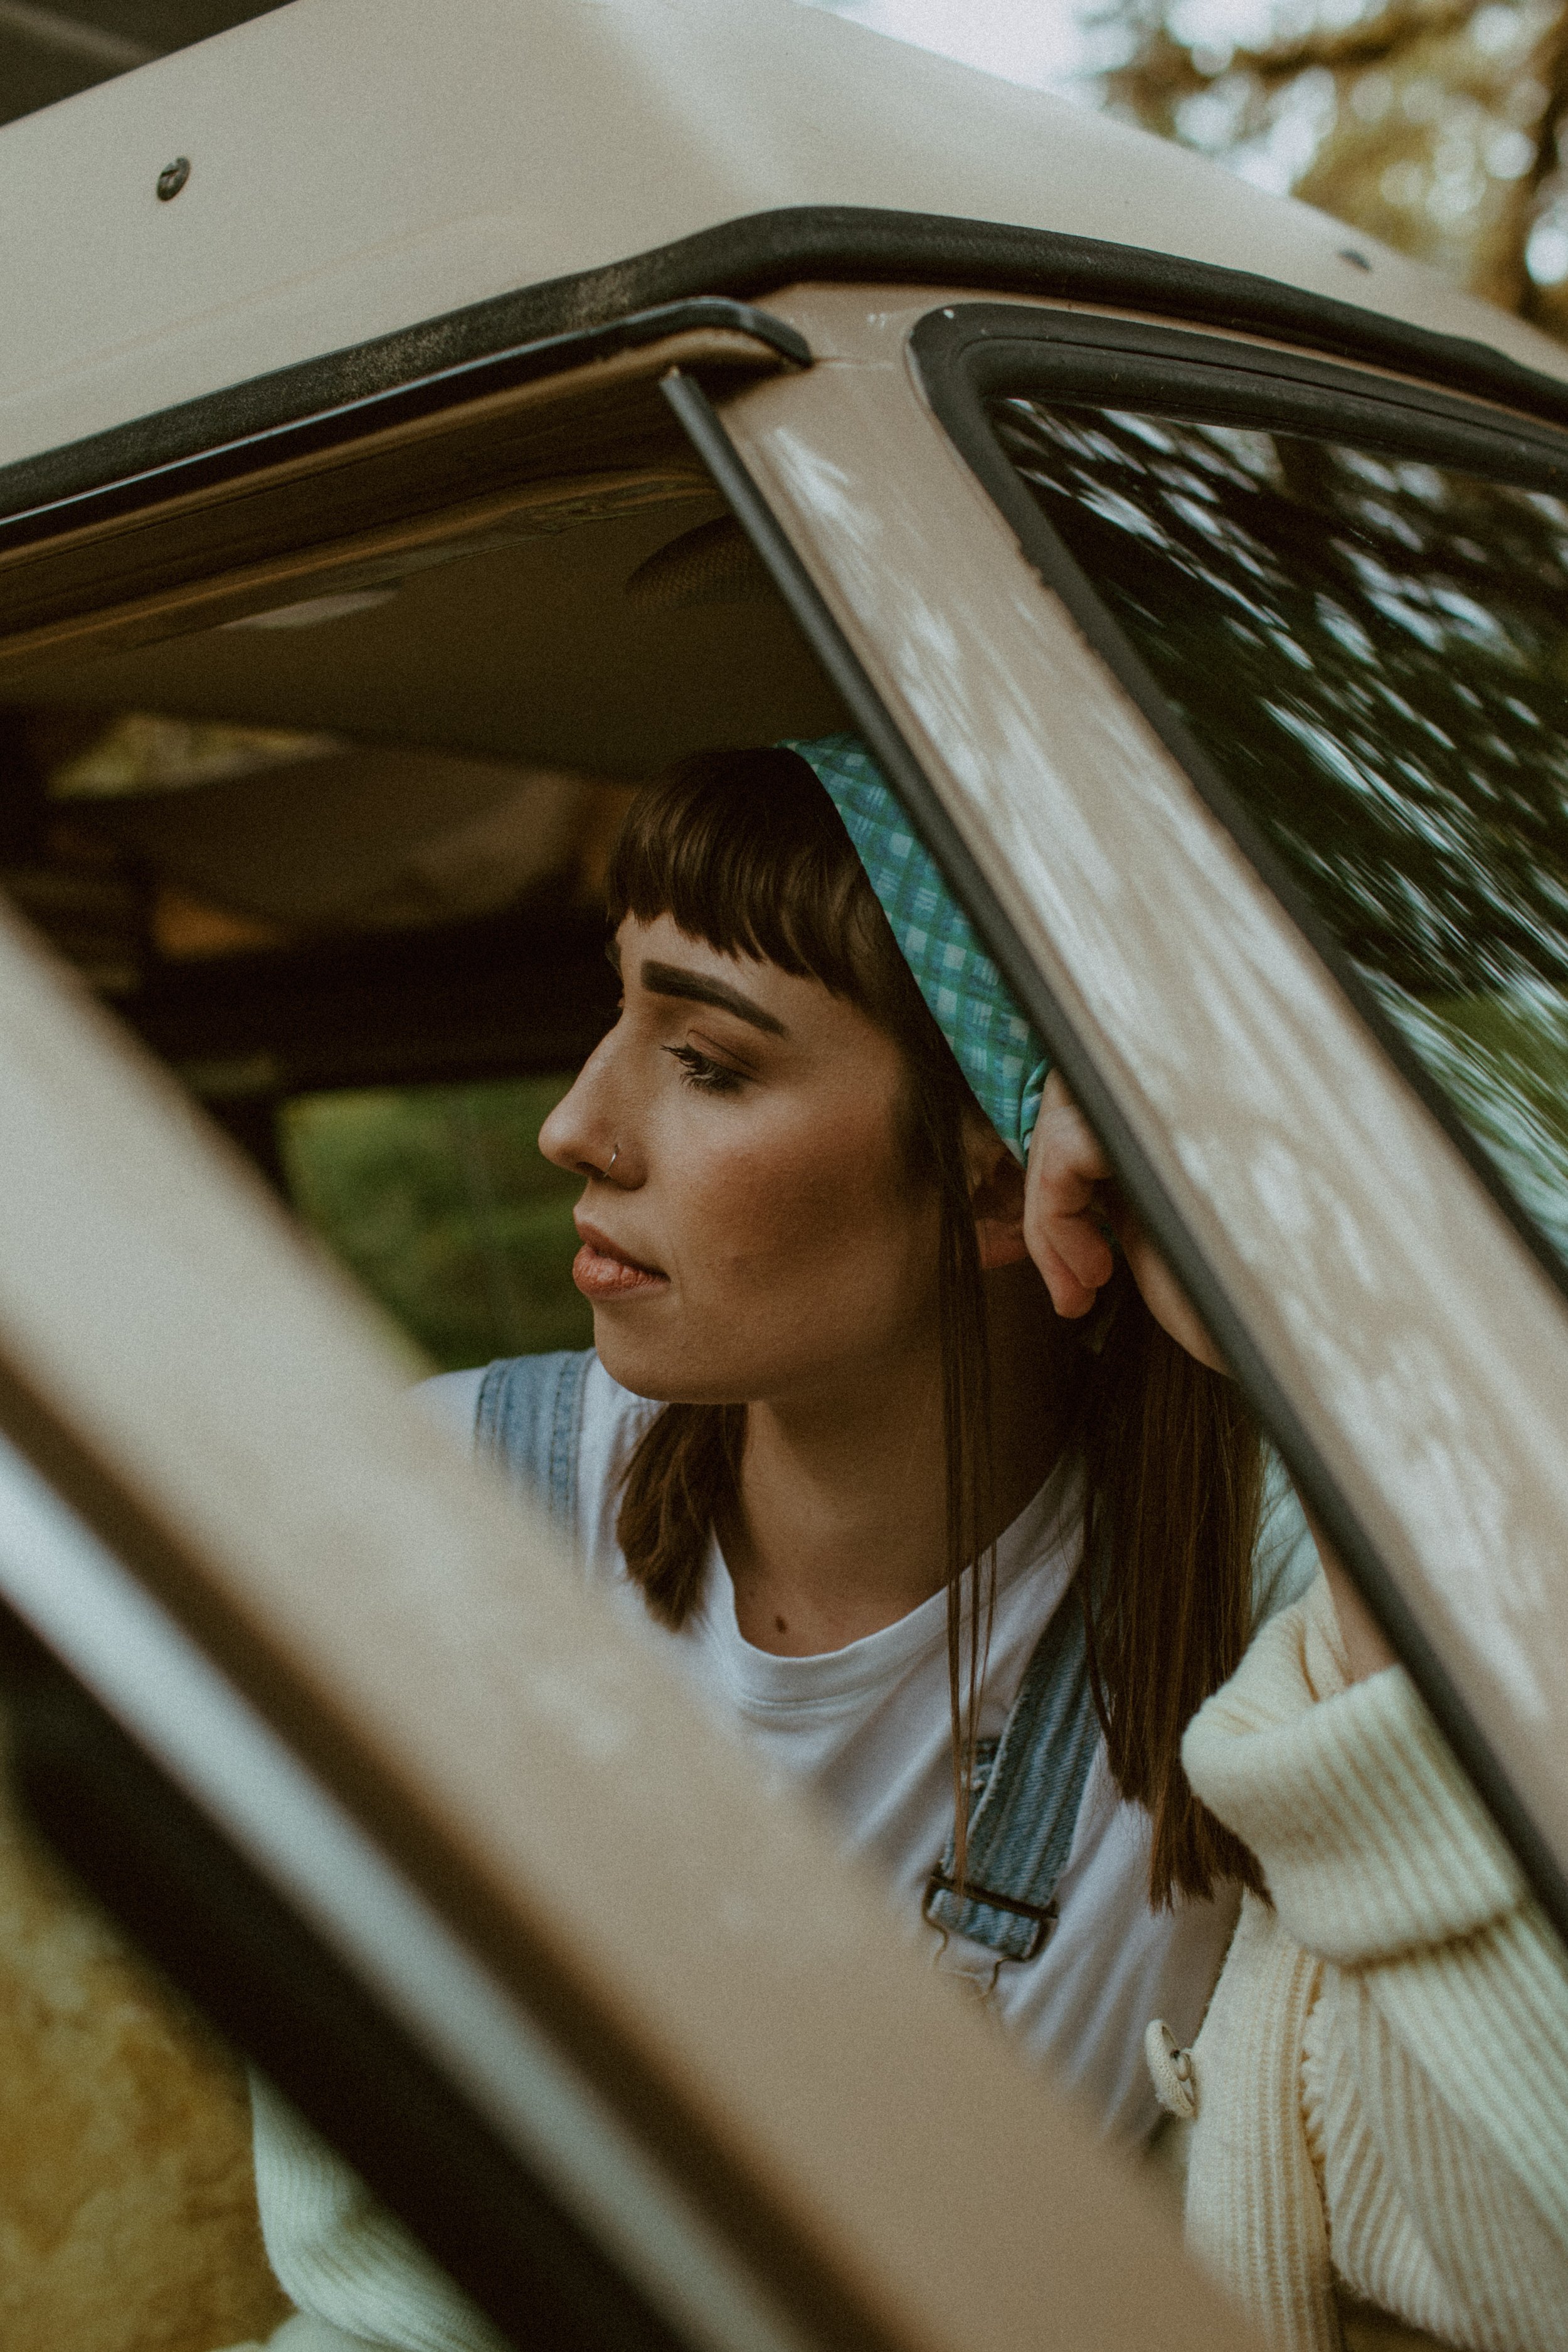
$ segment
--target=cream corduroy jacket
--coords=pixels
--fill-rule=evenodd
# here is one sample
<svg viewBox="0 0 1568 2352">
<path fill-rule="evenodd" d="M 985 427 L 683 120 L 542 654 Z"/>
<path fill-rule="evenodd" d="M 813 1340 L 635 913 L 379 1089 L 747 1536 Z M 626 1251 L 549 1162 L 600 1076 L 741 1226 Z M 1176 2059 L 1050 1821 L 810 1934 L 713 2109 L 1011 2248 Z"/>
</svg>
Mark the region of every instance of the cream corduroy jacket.
<svg viewBox="0 0 1568 2352">
<path fill-rule="evenodd" d="M 1182 1756 L 1194 1789 L 1259 1857 L 1274 1907 L 1249 1895 L 1184 2081 L 1150 2048 L 1164 2103 L 1194 2116 L 1185 2209 L 1190 2244 L 1283 2352 L 1339 2352 L 1347 2306 L 1366 2305 L 1468 2352 L 1550 2352 L 1568 2346 L 1568 1974 L 1560 1948 L 1402 1668 L 1349 1685 L 1331 1594 L 1321 1577 L 1303 1599 L 1262 1629 L 1237 1672 L 1188 1727 Z"/>
</svg>

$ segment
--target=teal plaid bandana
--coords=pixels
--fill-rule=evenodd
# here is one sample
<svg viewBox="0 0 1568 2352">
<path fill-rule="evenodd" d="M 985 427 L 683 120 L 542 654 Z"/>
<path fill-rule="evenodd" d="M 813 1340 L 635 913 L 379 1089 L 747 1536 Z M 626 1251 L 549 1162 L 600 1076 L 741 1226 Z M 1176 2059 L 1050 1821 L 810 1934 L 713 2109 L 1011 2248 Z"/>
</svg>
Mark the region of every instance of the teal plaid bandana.
<svg viewBox="0 0 1568 2352">
<path fill-rule="evenodd" d="M 834 801 L 917 984 L 984 1109 L 1016 1159 L 1023 1162 L 1039 1110 L 1043 1087 L 1050 1066 L 1044 1042 L 1030 1025 L 869 753 L 855 735 L 846 733 L 784 745 L 805 758 Z"/>
</svg>

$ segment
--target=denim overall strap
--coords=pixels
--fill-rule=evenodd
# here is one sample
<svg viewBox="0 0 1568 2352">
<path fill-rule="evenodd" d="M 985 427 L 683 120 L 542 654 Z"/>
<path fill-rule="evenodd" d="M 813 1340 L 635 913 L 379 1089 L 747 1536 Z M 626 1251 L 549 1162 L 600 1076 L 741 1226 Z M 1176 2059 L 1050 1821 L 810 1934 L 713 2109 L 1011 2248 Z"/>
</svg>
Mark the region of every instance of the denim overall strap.
<svg viewBox="0 0 1568 2352">
<path fill-rule="evenodd" d="M 1057 1921 L 1055 1890 L 1068 1856 L 1085 1785 L 1101 1733 L 1089 1688 L 1083 1614 L 1076 1582 L 1060 1601 L 1034 1651 L 999 1741 L 981 1745 L 972 1788 L 964 1895 L 953 1892 L 954 1843 L 951 1838 L 940 1866 L 927 1884 L 925 1917 L 1012 1960 L 1027 1961 L 1044 1946 Z"/>
<path fill-rule="evenodd" d="M 483 1374 L 476 1412 L 475 1445 L 477 1455 L 500 1465 L 515 1483 L 545 1507 L 563 1532 L 574 1540 L 577 1534 L 577 1462 L 585 1377 L 595 1355 L 590 1351 L 533 1355 L 493 1361 Z"/>
</svg>

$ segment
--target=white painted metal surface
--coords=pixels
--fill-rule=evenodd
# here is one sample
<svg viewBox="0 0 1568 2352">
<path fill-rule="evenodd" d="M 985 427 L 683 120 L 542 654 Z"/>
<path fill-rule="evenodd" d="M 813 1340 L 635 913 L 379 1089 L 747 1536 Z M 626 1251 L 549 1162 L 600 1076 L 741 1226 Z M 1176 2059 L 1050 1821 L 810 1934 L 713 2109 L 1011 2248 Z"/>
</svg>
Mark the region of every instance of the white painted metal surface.
<svg viewBox="0 0 1568 2352">
<path fill-rule="evenodd" d="M 1321 215 L 1247 186 L 1203 159 L 1092 113 L 940 59 L 792 0 L 294 0 L 291 5 L 0 131 L 0 464 L 473 302 L 620 260 L 746 215 L 795 205 L 872 206 L 1058 229 L 1247 269 L 1502 349 L 1555 374 L 1568 374 L 1563 348 Z M 157 173 L 177 155 L 190 158 L 190 181 L 172 203 L 157 200 Z M 1343 259 L 1350 243 L 1373 261 L 1370 273 Z"/>
</svg>

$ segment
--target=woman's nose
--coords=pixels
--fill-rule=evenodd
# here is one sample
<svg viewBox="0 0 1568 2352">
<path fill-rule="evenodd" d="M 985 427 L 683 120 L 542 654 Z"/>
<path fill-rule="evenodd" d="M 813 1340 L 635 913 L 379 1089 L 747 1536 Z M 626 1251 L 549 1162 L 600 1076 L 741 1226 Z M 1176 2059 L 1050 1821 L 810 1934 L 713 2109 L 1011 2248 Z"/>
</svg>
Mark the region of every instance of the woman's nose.
<svg viewBox="0 0 1568 2352">
<path fill-rule="evenodd" d="M 553 1164 L 584 1176 L 605 1175 L 618 1157 L 605 1098 L 607 1038 L 589 1059 L 568 1091 L 544 1120 L 538 1138 L 540 1152 Z"/>
</svg>

